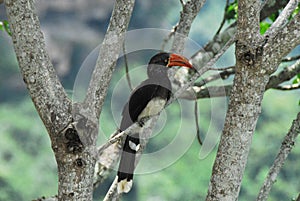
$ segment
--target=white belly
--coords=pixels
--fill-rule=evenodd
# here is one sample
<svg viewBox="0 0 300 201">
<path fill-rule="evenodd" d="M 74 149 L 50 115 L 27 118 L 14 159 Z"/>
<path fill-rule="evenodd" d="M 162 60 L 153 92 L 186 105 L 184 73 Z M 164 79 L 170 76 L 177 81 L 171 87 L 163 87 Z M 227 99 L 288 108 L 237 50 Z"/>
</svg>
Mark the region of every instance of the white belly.
<svg viewBox="0 0 300 201">
<path fill-rule="evenodd" d="M 138 120 L 142 119 L 141 118 L 154 116 L 159 114 L 164 108 L 165 105 L 167 101 L 166 100 L 159 97 L 152 99 L 147 105 L 141 113 Z"/>
</svg>

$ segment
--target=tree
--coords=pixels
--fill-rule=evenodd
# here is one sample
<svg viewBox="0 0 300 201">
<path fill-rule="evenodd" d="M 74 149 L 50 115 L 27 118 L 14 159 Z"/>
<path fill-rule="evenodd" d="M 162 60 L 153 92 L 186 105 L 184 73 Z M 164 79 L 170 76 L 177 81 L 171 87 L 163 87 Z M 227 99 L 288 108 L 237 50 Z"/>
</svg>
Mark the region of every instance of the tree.
<svg viewBox="0 0 300 201">
<path fill-rule="evenodd" d="M 295 48 L 300 43 L 299 32 L 300 15 L 297 11 L 298 1 L 294 0 L 277 2 L 265 1 L 262 5 L 259 0 L 241 1 L 227 3 L 225 11 L 224 20 L 232 19 L 234 22 L 221 32 L 222 26 L 213 38 L 203 49 L 198 51 L 191 59 L 198 68 L 198 74 L 192 76 L 191 83 L 206 72 L 212 69 L 211 67 L 229 47 L 235 43 L 236 66 L 223 69 L 219 76 L 223 79 L 234 74 L 234 80 L 232 85 L 203 87 L 209 80 L 203 80 L 194 84 L 194 88 L 199 88 L 196 93 L 197 98 L 224 96 L 229 96 L 230 100 L 223 131 L 211 178 L 208 194 L 206 200 L 237 200 L 254 130 L 261 110 L 261 102 L 266 89 L 299 89 L 299 78 L 293 85 L 287 86 L 280 85 L 285 81 L 293 78 L 300 73 L 299 61 L 275 75 L 270 75 L 276 71 L 283 58 Z M 116 0 L 109 24 L 90 83 L 84 102 L 73 104 L 59 81 L 51 63 L 47 52 L 33 0 L 21 1 L 6 0 L 5 3 L 15 50 L 23 78 L 33 102 L 50 136 L 58 167 L 59 186 L 57 200 L 92 200 L 93 184 L 93 179 L 96 163 L 99 164 L 97 171 L 101 178 L 104 168 L 107 172 L 119 157 L 119 146 L 108 146 L 116 142 L 122 135 L 113 138 L 104 146 L 97 149 L 96 144 L 99 125 L 99 119 L 109 83 L 122 45 L 134 5 L 134 0 Z M 172 51 L 183 52 L 184 36 L 188 36 L 192 23 L 204 4 L 205 0 L 192 0 L 185 2 L 181 0 L 182 10 L 179 21 L 172 34 L 178 43 L 173 45 Z M 299 133 L 300 125 L 300 114 L 298 114 L 284 142 L 277 160 L 274 163 L 274 168 L 270 170 L 270 175 L 276 175 L 285 159 Z M 267 197 L 268 193 L 265 189 L 270 189 L 270 185 L 276 176 L 271 176 L 266 179 L 266 184 L 263 188 L 258 200 Z M 268 25 L 266 32 L 261 34 L 262 26 L 260 22 L 268 18 L 274 18 L 274 22 Z M 113 184 L 106 199 L 110 199 L 115 195 Z M 189 93 L 178 94 L 181 98 L 194 99 Z M 180 92 L 188 89 L 189 84 L 185 84 Z M 113 158 L 113 161 L 105 161 L 107 155 Z M 96 182 L 101 185 L 101 179 Z M 235 22 L 235 15 L 238 16 Z"/>
</svg>

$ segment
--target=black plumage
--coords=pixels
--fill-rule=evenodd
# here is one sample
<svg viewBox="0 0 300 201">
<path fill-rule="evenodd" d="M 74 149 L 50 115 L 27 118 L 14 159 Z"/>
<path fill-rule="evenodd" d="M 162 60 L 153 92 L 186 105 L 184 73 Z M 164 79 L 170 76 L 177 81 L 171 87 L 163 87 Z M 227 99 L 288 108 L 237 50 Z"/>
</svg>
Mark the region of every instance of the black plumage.
<svg viewBox="0 0 300 201">
<path fill-rule="evenodd" d="M 127 133 L 126 139 L 124 143 L 122 154 L 117 175 L 118 177 L 118 193 L 127 192 L 131 189 L 133 174 L 135 167 L 135 156 L 140 146 L 139 135 L 146 120 L 153 116 L 157 115 L 164 107 L 171 96 L 171 84 L 167 74 L 168 68 L 175 65 L 184 66 L 191 66 L 185 58 L 178 55 L 166 53 L 159 53 L 152 57 L 147 68 L 148 79 L 142 82 L 132 93 L 129 100 L 124 107 L 120 126 L 120 130 L 123 131 L 136 122 L 140 125 L 138 129 L 133 130 L 131 133 Z M 171 58 L 173 58 L 173 63 L 171 63 Z"/>
</svg>

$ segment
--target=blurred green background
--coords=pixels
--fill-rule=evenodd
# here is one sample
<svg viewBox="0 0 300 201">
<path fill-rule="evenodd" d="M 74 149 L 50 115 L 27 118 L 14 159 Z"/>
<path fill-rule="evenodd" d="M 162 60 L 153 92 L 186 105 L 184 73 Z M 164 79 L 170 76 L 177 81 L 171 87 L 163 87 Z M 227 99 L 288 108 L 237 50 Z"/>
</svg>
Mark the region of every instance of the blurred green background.
<svg viewBox="0 0 300 201">
<path fill-rule="evenodd" d="M 36 112 L 21 78 L 10 37 L 4 32 L 0 32 L 0 185 L 0 201 L 15 200 L 22 201 L 35 199 L 42 196 L 51 196 L 56 194 L 57 184 L 56 165 L 49 138 L 43 125 Z M 67 2 L 42 0 L 37 2 L 42 28 L 45 34 L 47 46 L 56 69 L 63 84 L 71 96 L 75 79 L 79 69 L 86 56 L 101 42 L 107 26 L 112 8 L 112 2 L 106 0 L 86 2 Z M 262 111 L 253 140 L 240 194 L 240 201 L 254 200 L 277 153 L 283 139 L 300 108 L 298 104 L 299 98 L 299 91 L 287 92 L 268 90 L 265 95 L 263 102 Z M 193 143 L 189 146 L 184 155 L 164 169 L 148 174 L 142 174 L 135 176 L 134 189 L 128 194 L 124 195 L 124 200 L 158 201 L 163 200 L 203 200 L 206 195 L 212 167 L 216 152 L 216 147 L 205 159 L 199 159 L 200 146 L 195 138 Z M 144 28 L 159 28 L 170 29 L 176 24 L 180 10 L 180 2 L 168 0 L 161 1 L 154 0 L 152 1 L 137 1 L 129 30 Z M 163 129 L 151 139 L 146 151 L 150 152 L 160 149 L 173 140 L 178 129 L 178 125 L 182 127 L 184 131 L 183 135 L 195 136 L 195 127 L 192 113 L 193 103 L 185 100 L 183 105 L 176 103 L 169 107 L 161 118 L 165 125 Z M 122 106 L 130 92 L 128 86 L 124 85 L 119 89 L 122 93 L 115 95 L 119 81 L 124 78 L 124 60 L 120 59 L 112 80 L 104 108 L 101 115 L 99 143 L 103 142 L 118 127 L 118 108 Z M 298 139 L 296 145 L 285 164 L 271 192 L 269 201 L 284 200 L 290 200 L 298 195 L 300 188 L 300 174 L 299 167 L 300 148 Z M 217 29 L 222 18 L 224 4 L 216 0 L 207 2 L 193 24 L 190 37 L 202 46 L 209 41 Z M 218 132 L 222 127 L 226 98 L 217 98 L 213 100 L 198 100 L 199 106 L 200 123 L 202 138 L 209 131 Z M 129 54 L 129 64 L 134 67 L 142 64 L 156 51 L 146 51 L 139 54 Z M 224 67 L 234 64 L 234 48 L 230 49 L 215 66 Z M 101 200 L 113 180 L 114 172 L 103 185 L 101 189 L 95 189 L 95 200 Z M 0 7 L 0 20 L 6 19 L 3 3 Z M 297 54 L 300 50 L 295 50 L 292 54 Z M 181 114 L 180 109 L 188 111 Z M 158 160 L 167 160 L 164 156 Z M 138 83 L 133 76 L 133 83 Z M 137 57 L 143 57 L 139 62 Z M 112 97 L 119 97 L 112 101 Z M 160 124 L 156 130 L 160 130 Z"/>
</svg>

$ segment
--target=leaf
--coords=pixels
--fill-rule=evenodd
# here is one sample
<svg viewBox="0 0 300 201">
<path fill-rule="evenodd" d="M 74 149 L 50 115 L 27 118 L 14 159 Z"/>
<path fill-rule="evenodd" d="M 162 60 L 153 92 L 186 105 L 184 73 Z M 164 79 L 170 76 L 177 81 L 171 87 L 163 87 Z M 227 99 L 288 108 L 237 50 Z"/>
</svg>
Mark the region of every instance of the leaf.
<svg viewBox="0 0 300 201">
<path fill-rule="evenodd" d="M 297 7 L 293 12 L 289 18 L 287 19 L 290 20 L 295 16 L 295 15 L 299 13 L 300 9 L 300 2 Z"/>
<path fill-rule="evenodd" d="M 12 35 L 9 24 L 7 20 L 4 20 L 3 23 L 5 31 L 11 36 Z"/>
<path fill-rule="evenodd" d="M 234 2 L 228 5 L 225 12 L 226 12 L 225 15 L 226 20 L 228 20 L 237 19 L 237 15 L 238 5 L 236 0 Z"/>
<path fill-rule="evenodd" d="M 260 25 L 260 33 L 263 34 L 268 30 L 271 25 L 270 23 L 266 22 L 261 22 Z"/>
<path fill-rule="evenodd" d="M 3 31 L 4 31 L 4 28 L 3 23 L 4 22 L 0 21 L 0 30 Z"/>
<path fill-rule="evenodd" d="M 269 19 L 273 22 L 276 20 L 279 15 L 279 11 L 275 11 L 277 12 L 271 14 L 269 17 Z"/>
<path fill-rule="evenodd" d="M 296 84 L 300 83 L 300 73 L 298 74 L 297 75 L 295 79 L 294 79 L 292 83 L 295 84 Z"/>
</svg>

